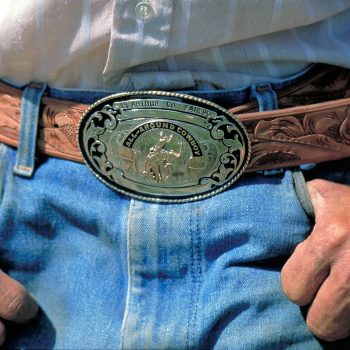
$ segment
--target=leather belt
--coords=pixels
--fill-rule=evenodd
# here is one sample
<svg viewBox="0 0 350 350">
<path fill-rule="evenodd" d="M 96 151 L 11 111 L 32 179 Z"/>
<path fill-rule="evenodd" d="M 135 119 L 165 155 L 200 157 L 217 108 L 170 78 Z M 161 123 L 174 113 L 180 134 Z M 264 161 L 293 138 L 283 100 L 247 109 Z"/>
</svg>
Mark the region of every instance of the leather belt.
<svg viewBox="0 0 350 350">
<path fill-rule="evenodd" d="M 350 156 L 350 71 L 343 68 L 325 65 L 317 65 L 292 86 L 278 93 L 279 110 L 258 113 L 256 101 L 229 109 L 244 125 L 248 133 L 251 144 L 251 156 L 249 164 L 245 171 L 255 171 L 289 167 L 305 163 L 315 163 L 344 158 Z M 42 100 L 41 114 L 37 144 L 39 151 L 48 155 L 82 163 L 83 159 L 78 147 L 77 136 L 78 125 L 83 113 L 87 110 L 88 106 L 70 101 L 44 96 Z M 17 147 L 19 142 L 20 112 L 22 90 L 14 88 L 4 83 L 0 83 L 0 141 L 11 146 Z"/>
</svg>

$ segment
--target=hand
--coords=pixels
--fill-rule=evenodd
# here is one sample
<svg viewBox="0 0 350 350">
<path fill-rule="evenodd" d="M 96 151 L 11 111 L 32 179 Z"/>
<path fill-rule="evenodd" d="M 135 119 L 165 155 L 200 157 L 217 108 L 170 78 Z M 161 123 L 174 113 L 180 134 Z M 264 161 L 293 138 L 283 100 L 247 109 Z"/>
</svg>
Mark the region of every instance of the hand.
<svg viewBox="0 0 350 350">
<path fill-rule="evenodd" d="M 24 323 L 35 317 L 38 311 L 38 305 L 22 285 L 10 277 L 0 270 L 0 317 L 4 319 L 19 323 Z M 4 344 L 5 338 L 5 329 L 4 325 L 0 320 L 0 345 Z"/>
<path fill-rule="evenodd" d="M 307 184 L 315 211 L 315 225 L 309 237 L 297 246 L 294 252 L 282 270 L 282 288 L 289 299 L 300 306 L 310 304 L 306 320 L 309 329 L 319 338 L 328 341 L 335 341 L 350 335 L 350 187 L 322 180 L 312 180 Z"/>
</svg>

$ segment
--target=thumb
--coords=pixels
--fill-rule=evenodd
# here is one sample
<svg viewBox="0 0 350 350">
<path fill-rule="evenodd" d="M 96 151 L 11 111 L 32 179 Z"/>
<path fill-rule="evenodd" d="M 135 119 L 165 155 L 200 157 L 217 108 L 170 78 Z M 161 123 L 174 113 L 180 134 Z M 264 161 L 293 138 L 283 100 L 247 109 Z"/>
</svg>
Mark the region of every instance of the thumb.
<svg viewBox="0 0 350 350">
<path fill-rule="evenodd" d="M 342 186 L 325 180 L 316 179 L 307 182 L 307 186 L 315 214 L 315 220 L 322 218 L 326 211 L 328 211 L 332 207 L 335 196 L 336 198 L 338 188 L 336 186 Z M 327 217 L 330 213 L 328 212 Z"/>
<path fill-rule="evenodd" d="M 320 179 L 317 179 L 306 182 L 315 213 L 315 223 L 326 222 L 330 225 L 337 218 L 344 220 L 349 218 L 349 198 L 350 190 L 349 186 L 343 185 Z"/>
</svg>

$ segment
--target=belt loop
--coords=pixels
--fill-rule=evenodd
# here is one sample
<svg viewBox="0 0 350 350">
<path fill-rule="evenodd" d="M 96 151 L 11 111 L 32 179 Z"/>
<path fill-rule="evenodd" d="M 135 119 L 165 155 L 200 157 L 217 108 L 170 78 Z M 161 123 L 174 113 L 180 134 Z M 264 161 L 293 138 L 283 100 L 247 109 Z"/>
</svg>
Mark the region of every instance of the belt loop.
<svg viewBox="0 0 350 350">
<path fill-rule="evenodd" d="M 269 83 L 262 83 L 260 84 L 253 84 L 251 87 L 251 97 L 257 99 L 259 107 L 259 111 L 266 111 L 278 109 L 278 101 L 276 92 L 273 89 Z"/>
<path fill-rule="evenodd" d="M 23 91 L 21 108 L 20 119 L 20 140 L 17 152 L 16 164 L 13 169 L 14 173 L 20 176 L 27 177 L 32 177 L 34 170 L 35 160 L 36 142 L 40 108 L 41 99 L 46 89 L 46 85 L 39 82 L 32 82 Z"/>
<path fill-rule="evenodd" d="M 268 83 L 262 83 L 258 84 L 253 84 L 251 87 L 251 98 L 256 98 L 259 106 L 259 111 L 266 111 L 278 109 L 278 101 L 276 92 L 273 90 L 272 86 Z M 282 169 L 278 169 L 262 171 L 262 174 L 267 177 L 272 176 L 276 176 L 284 173 L 284 169 L 280 168 Z"/>
</svg>

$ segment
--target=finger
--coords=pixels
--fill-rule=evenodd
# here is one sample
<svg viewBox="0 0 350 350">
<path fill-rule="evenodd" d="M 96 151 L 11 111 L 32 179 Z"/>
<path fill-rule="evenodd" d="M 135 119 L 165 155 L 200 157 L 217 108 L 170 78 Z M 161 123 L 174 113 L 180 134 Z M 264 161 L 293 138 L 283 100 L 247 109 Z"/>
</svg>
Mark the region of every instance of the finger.
<svg viewBox="0 0 350 350">
<path fill-rule="evenodd" d="M 281 278 L 282 288 L 287 297 L 293 302 L 301 306 L 309 304 L 313 299 L 323 281 L 325 280 L 329 273 L 330 259 L 329 255 L 331 253 L 318 244 L 314 244 L 313 240 L 310 235 L 309 239 L 299 244 L 292 255 L 283 267 L 281 274 Z"/>
<path fill-rule="evenodd" d="M 315 179 L 307 182 L 307 186 L 314 209 L 315 213 L 316 223 L 321 222 L 324 224 L 329 224 L 329 220 L 333 218 L 334 221 L 334 213 L 338 218 L 342 218 L 348 225 L 349 221 L 349 215 L 342 215 L 348 213 L 350 208 L 349 197 L 349 186 L 330 182 L 325 180 Z M 337 208 L 337 212 L 335 213 L 334 212 L 333 208 Z"/>
<path fill-rule="evenodd" d="M 5 341 L 6 335 L 5 328 L 4 324 L 0 321 L 0 347 Z"/>
<path fill-rule="evenodd" d="M 317 337 L 327 341 L 335 341 L 347 337 L 350 333 L 350 270 L 348 275 L 341 270 L 336 272 L 331 271 L 331 273 L 319 290 L 312 304 L 309 309 L 306 321 L 309 328 Z"/>
<path fill-rule="evenodd" d="M 285 265 L 282 271 L 281 280 L 283 289 L 288 298 L 299 305 L 305 305 L 311 302 L 321 284 L 328 275 L 332 263 L 335 257 L 339 255 L 340 250 L 350 248 L 350 242 L 348 232 L 348 228 L 350 225 L 348 212 L 349 204 L 349 196 L 345 195 L 349 190 L 347 187 L 322 180 L 314 180 L 307 183 L 310 195 L 315 211 L 316 224 L 308 239 L 298 245 L 295 251 Z M 334 213 L 334 208 L 338 209 Z"/>
<path fill-rule="evenodd" d="M 20 323 L 24 323 L 36 316 L 38 310 L 38 306 L 34 299 L 30 295 L 22 285 L 4 273 L 5 272 L 0 271 L 0 317 L 8 320 Z"/>
</svg>

